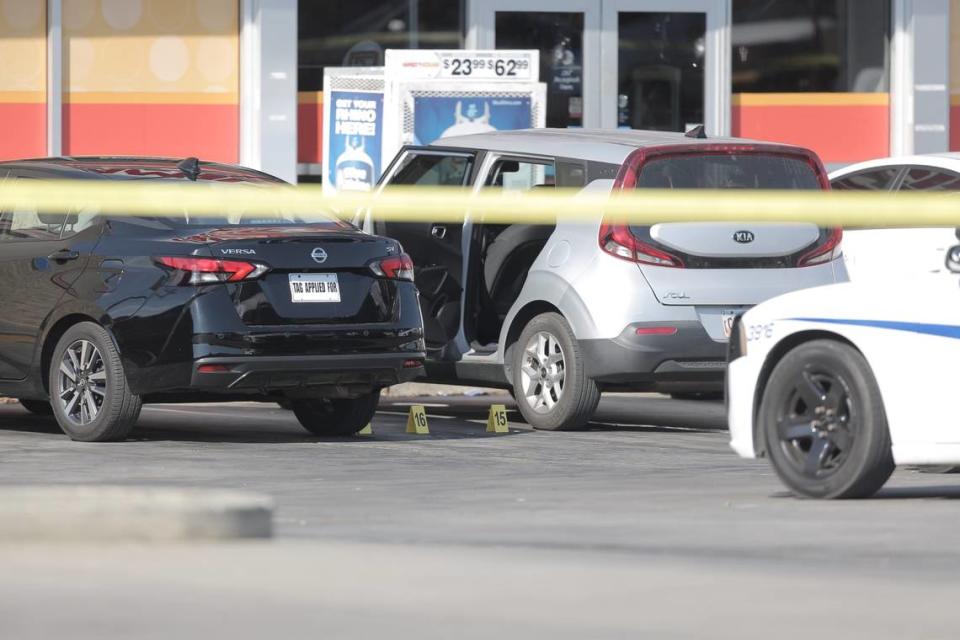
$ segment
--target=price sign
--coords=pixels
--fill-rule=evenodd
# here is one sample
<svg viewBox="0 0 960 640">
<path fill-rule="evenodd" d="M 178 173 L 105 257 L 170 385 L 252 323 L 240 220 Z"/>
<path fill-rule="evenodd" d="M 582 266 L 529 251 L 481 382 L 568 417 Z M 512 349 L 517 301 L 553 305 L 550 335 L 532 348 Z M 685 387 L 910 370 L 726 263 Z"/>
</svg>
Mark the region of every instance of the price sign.
<svg viewBox="0 0 960 640">
<path fill-rule="evenodd" d="M 532 79 L 532 63 L 530 55 L 520 52 L 495 52 L 462 51 L 454 53 L 447 53 L 441 56 L 440 77 L 455 79 L 481 79 L 526 80 Z"/>
<path fill-rule="evenodd" d="M 539 77 L 539 51 L 535 50 L 388 50 L 385 58 L 386 77 L 391 80 L 436 79 L 492 81 L 537 81 Z"/>
</svg>

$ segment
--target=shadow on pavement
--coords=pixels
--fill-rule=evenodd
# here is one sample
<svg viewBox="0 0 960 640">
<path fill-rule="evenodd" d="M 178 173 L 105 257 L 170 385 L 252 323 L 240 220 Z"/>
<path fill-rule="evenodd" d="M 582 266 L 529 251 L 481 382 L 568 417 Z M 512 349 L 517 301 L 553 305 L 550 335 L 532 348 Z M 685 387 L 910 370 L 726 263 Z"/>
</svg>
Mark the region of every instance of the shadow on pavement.
<svg viewBox="0 0 960 640">
<path fill-rule="evenodd" d="M 881 489 L 873 498 L 879 500 L 918 499 L 928 499 L 932 498 L 945 499 L 960 499 L 960 482 L 955 485 L 940 485 L 905 487 L 893 487 Z"/>
<path fill-rule="evenodd" d="M 656 432 L 681 430 L 688 431 L 714 431 L 727 429 L 725 406 L 720 402 L 689 400 L 680 400 L 649 394 L 628 394 L 615 393 L 604 395 L 590 426 L 593 430 L 616 431 L 635 431 Z M 500 394 L 473 396 L 421 396 L 398 398 L 385 397 L 381 402 L 381 409 L 403 411 L 412 404 L 423 404 L 429 413 L 466 418 L 485 419 L 491 404 L 503 404 L 507 408 L 511 422 L 523 422 L 522 417 L 516 407 L 516 402 L 508 395 Z"/>
<path fill-rule="evenodd" d="M 530 433 L 530 430 L 511 429 L 509 434 L 486 434 L 484 424 L 460 419 L 435 416 L 428 410 L 431 434 L 427 435 L 405 434 L 406 416 L 400 414 L 378 413 L 373 422 L 373 435 L 337 437 L 322 437 L 311 434 L 300 427 L 292 414 L 278 408 L 231 404 L 210 404 L 206 405 L 154 405 L 146 407 L 126 442 L 178 442 L 242 444 L 327 443 L 363 444 L 373 442 L 432 440 L 459 440 L 502 437 Z M 53 417 L 37 416 L 27 412 L 17 405 L 0 408 L 0 433 L 13 432 L 55 435 L 66 439 Z"/>
<path fill-rule="evenodd" d="M 942 485 L 899 487 L 889 487 L 883 488 L 873 496 L 864 500 L 847 500 L 823 501 L 813 498 L 799 496 L 789 491 L 780 491 L 769 494 L 771 498 L 790 499 L 815 503 L 819 502 L 824 503 L 858 502 L 867 503 L 878 500 L 907 500 L 930 499 L 960 499 L 960 477 L 955 485 Z"/>
<path fill-rule="evenodd" d="M 475 429 L 449 429 L 437 430 L 431 424 L 431 433 L 427 435 L 406 434 L 401 425 L 387 430 L 374 428 L 374 435 L 331 437 L 320 437 L 305 432 L 301 435 L 292 431 L 262 430 L 229 430 L 191 429 L 185 428 L 175 430 L 145 426 L 136 426 L 126 442 L 178 442 L 240 444 L 278 444 L 301 443 L 307 444 L 330 443 L 352 444 L 360 446 L 371 443 L 482 439 L 521 435 L 530 431 L 513 430 L 508 434 L 486 434 L 481 426 Z"/>
<path fill-rule="evenodd" d="M 717 431 L 717 428 L 699 427 L 664 426 L 593 422 L 588 425 L 588 431 L 605 432 L 626 432 L 649 433 L 708 433 Z"/>
<path fill-rule="evenodd" d="M 384 397 L 374 425 L 374 436 L 318 437 L 303 430 L 290 413 L 270 404 L 241 403 L 177 405 L 147 405 L 128 442 L 162 441 L 247 444 L 320 443 L 355 443 L 414 440 L 461 440 L 534 433 L 524 422 L 513 399 L 505 394 L 478 396 L 434 396 L 395 398 Z M 606 397 L 588 430 L 601 432 L 668 433 L 685 432 L 700 433 L 723 428 L 722 406 L 706 402 L 673 400 L 665 398 L 616 394 Z M 54 418 L 32 415 L 16 404 L 0 407 L 0 432 L 5 430 L 44 434 L 61 434 Z M 430 423 L 431 435 L 421 436 L 404 433 L 407 412 L 412 404 L 424 404 Z M 492 404 L 504 404 L 507 408 L 512 428 L 509 434 L 487 434 L 484 426 Z"/>
</svg>

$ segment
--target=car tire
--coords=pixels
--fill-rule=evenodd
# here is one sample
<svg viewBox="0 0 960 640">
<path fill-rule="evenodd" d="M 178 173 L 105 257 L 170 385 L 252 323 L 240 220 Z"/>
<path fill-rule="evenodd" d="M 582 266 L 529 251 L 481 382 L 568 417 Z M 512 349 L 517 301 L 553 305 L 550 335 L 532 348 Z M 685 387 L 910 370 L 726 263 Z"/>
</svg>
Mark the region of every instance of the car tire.
<svg viewBox="0 0 960 640">
<path fill-rule="evenodd" d="M 292 401 L 291 407 L 300 424 L 312 434 L 323 437 L 338 436 L 349 436 L 357 433 L 370 423 L 377 409 L 380 396 L 380 389 L 366 395 L 355 398 L 313 399 L 298 399 Z"/>
<path fill-rule="evenodd" d="M 524 328 L 513 351 L 512 378 L 514 399 L 525 420 L 535 429 L 555 431 L 584 429 L 594 414 L 600 399 L 599 385 L 586 375 L 584 361 L 574 334 L 569 324 L 559 313 L 546 313 L 534 317 Z"/>
<path fill-rule="evenodd" d="M 759 418 L 768 456 L 776 473 L 787 487 L 799 495 L 817 498 L 863 498 L 871 496 L 882 487 L 894 470 L 890 437 L 880 391 L 868 363 L 861 353 L 848 344 L 833 340 L 815 340 L 801 345 L 788 352 L 774 367 L 762 396 Z"/>
<path fill-rule="evenodd" d="M 28 399 L 18 399 L 19 404 L 26 410 L 34 415 L 43 416 L 53 416 L 53 410 L 50 403 L 42 400 Z"/>
<path fill-rule="evenodd" d="M 60 339 L 53 351 L 48 379 L 53 413 L 63 431 L 73 440 L 89 442 L 117 441 L 125 439 L 139 416 L 142 405 L 141 398 L 130 390 L 117 349 L 111 337 L 103 327 L 91 322 L 82 322 L 69 328 Z M 74 380 L 69 379 L 72 366 Z"/>
</svg>

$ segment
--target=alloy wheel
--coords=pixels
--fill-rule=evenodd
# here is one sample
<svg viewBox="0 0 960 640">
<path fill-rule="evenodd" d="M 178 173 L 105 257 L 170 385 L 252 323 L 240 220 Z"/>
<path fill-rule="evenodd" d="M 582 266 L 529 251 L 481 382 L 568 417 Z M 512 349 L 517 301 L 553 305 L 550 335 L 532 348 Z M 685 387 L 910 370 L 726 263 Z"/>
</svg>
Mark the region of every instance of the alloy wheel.
<svg viewBox="0 0 960 640">
<path fill-rule="evenodd" d="M 843 378 L 832 373 L 804 370 L 779 409 L 777 417 L 777 431 L 779 443 L 789 462 L 798 472 L 807 477 L 821 479 L 831 475 L 841 468 L 853 447 L 856 434 L 856 417 L 851 400 L 849 388 Z"/>
<path fill-rule="evenodd" d="M 87 425 L 97 419 L 106 396 L 107 380 L 104 360 L 98 348 L 90 341 L 81 339 L 70 344 L 62 356 L 57 377 L 58 382 L 57 397 L 63 412 L 69 421 L 77 425 Z"/>
<path fill-rule="evenodd" d="M 563 350 L 558 339 L 550 333 L 542 331 L 533 335 L 526 345 L 522 356 L 521 373 L 521 392 L 525 401 L 536 413 L 545 414 L 550 412 L 560 400 L 563 393 L 565 377 L 565 363 Z"/>
</svg>

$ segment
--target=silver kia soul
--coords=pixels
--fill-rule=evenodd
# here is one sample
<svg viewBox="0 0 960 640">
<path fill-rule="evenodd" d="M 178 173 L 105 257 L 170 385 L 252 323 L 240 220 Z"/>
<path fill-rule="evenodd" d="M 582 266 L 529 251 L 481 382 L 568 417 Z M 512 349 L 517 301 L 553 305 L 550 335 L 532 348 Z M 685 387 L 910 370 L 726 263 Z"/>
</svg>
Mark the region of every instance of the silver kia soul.
<svg viewBox="0 0 960 640">
<path fill-rule="evenodd" d="M 591 222 L 488 224 L 465 213 L 463 224 L 377 221 L 373 211 L 375 233 L 399 239 L 414 261 L 428 346 L 427 380 L 434 382 L 484 385 L 511 389 L 526 420 L 538 429 L 557 430 L 583 428 L 594 413 L 602 390 L 660 391 L 676 395 L 705 396 L 721 393 L 726 344 L 733 318 L 750 306 L 788 291 L 847 280 L 840 252 L 841 231 L 802 223 L 668 223 L 629 226 L 606 219 L 600 210 Z M 688 134 L 628 130 L 538 129 L 443 138 L 431 146 L 405 146 L 384 173 L 381 185 L 454 186 L 472 190 L 522 191 L 566 186 L 601 193 L 648 188 L 829 189 L 824 168 L 814 152 L 798 147 L 727 138 L 706 139 L 700 128 Z"/>
</svg>

